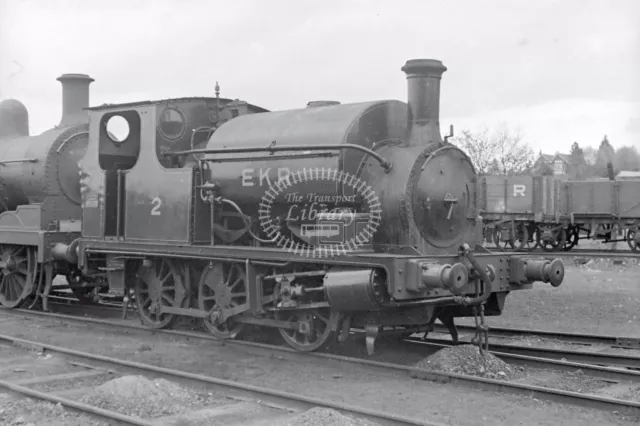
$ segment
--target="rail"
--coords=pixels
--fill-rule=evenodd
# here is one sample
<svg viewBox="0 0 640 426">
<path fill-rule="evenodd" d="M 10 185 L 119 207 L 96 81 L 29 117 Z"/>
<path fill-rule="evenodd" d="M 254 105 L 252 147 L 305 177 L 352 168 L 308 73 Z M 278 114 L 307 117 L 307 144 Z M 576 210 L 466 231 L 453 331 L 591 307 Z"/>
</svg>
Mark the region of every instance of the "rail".
<svg viewBox="0 0 640 426">
<path fill-rule="evenodd" d="M 84 324 L 91 323 L 166 334 L 188 338 L 196 338 L 217 341 L 223 344 L 228 344 L 266 349 L 303 357 L 309 356 L 346 362 L 408 373 L 414 378 L 462 385 L 481 390 L 503 392 L 534 397 L 539 399 L 622 413 L 640 417 L 640 403 L 636 402 L 539 386 L 467 375 L 422 369 L 411 366 L 363 359 L 327 353 L 301 353 L 290 348 L 240 340 L 221 340 L 211 335 L 195 332 L 163 329 L 159 330 L 152 330 L 140 325 L 119 321 L 115 322 L 105 319 L 20 310 L 0 309 L 0 312 L 17 317 L 24 315 L 64 319 Z M 508 359 L 514 363 L 548 369 L 553 367 L 571 371 L 580 370 L 592 376 L 611 380 L 625 380 L 637 383 L 639 373 L 631 371 L 565 361 L 496 352 L 492 353 L 497 356 Z M 417 346 L 427 348 L 429 344 Z M 48 347 L 48 345 L 37 344 L 41 347 Z"/>
<path fill-rule="evenodd" d="M 508 338 L 535 337 L 549 339 L 573 345 L 584 345 L 588 346 L 595 345 L 603 345 L 628 349 L 640 349 L 640 338 L 605 335 L 598 335 L 582 333 L 572 333 L 561 331 L 550 331 L 546 330 L 496 327 L 491 327 L 491 333 L 493 337 Z M 456 327 L 459 333 L 475 333 L 475 326 L 469 325 L 457 324 Z M 434 333 L 449 335 L 448 329 L 442 325 L 436 324 L 434 329 Z"/>
<path fill-rule="evenodd" d="M 150 374 L 163 376 L 168 379 L 183 381 L 199 386 L 215 386 L 230 391 L 248 395 L 260 402 L 266 402 L 280 406 L 301 406 L 307 409 L 315 407 L 326 407 L 363 418 L 394 425 L 413 426 L 436 426 L 436 424 L 428 421 L 393 414 L 341 402 L 336 402 L 277 390 L 232 380 L 223 379 L 160 366 L 90 353 L 41 342 L 0 334 L 0 341 L 24 347 L 37 347 L 49 352 L 96 363 L 106 364 L 110 367 L 131 370 L 139 374 Z M 117 413 L 104 410 L 100 413 L 93 407 L 63 398 L 57 397 L 57 402 L 70 407 L 95 414 L 133 424 L 146 426 L 152 424 L 141 419 L 136 422 L 133 418 L 126 416 L 116 417 Z M 20 393 L 29 394 L 34 397 L 51 400 L 48 396 L 4 381 L 0 381 L 0 387 L 4 387 Z"/>
</svg>

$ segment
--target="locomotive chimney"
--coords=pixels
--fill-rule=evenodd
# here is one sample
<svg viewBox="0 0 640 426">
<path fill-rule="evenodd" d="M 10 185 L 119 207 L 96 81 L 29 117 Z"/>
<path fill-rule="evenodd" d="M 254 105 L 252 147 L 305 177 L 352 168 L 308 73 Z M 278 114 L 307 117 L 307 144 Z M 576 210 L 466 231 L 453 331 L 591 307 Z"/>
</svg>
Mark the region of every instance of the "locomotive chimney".
<svg viewBox="0 0 640 426">
<path fill-rule="evenodd" d="M 88 113 L 83 109 L 89 107 L 89 85 L 95 80 L 85 74 L 63 74 L 57 80 L 61 82 L 62 86 L 62 116 L 60 126 L 68 126 L 82 123 L 87 121 Z"/>
<path fill-rule="evenodd" d="M 440 82 L 442 75 L 447 69 L 440 60 L 428 59 L 414 59 L 408 60 L 401 70 L 406 73 L 408 85 L 409 123 L 412 143 L 426 144 L 432 142 L 440 142 L 441 138 L 439 126 L 440 88 Z"/>
</svg>

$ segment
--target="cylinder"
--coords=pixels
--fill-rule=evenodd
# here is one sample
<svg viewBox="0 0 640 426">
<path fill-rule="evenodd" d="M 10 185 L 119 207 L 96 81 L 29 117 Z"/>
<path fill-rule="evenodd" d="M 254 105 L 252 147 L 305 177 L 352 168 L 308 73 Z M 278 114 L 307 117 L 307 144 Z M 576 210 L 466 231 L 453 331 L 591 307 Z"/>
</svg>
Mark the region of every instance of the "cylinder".
<svg viewBox="0 0 640 426">
<path fill-rule="evenodd" d="M 326 274 L 324 278 L 324 286 L 326 295 L 332 310 L 340 312 L 352 312 L 378 310 L 385 299 L 387 295 L 386 291 L 384 274 L 372 269 L 361 269 L 363 270 L 331 271 Z"/>
<path fill-rule="evenodd" d="M 64 74 L 56 79 L 62 83 L 62 116 L 59 126 L 69 126 L 82 123 L 88 121 L 88 114 L 85 108 L 89 107 L 89 85 L 95 80 L 85 74 Z"/>
</svg>

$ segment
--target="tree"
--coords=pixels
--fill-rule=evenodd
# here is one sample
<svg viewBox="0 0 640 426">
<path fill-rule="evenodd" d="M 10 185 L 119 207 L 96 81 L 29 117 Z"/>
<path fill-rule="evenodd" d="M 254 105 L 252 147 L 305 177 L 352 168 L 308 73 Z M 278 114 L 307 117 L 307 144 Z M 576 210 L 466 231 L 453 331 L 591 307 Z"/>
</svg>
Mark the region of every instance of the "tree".
<svg viewBox="0 0 640 426">
<path fill-rule="evenodd" d="M 588 146 L 582 149 L 584 158 L 587 165 L 592 166 L 594 166 L 596 162 L 597 152 L 595 148 L 591 146 Z"/>
<path fill-rule="evenodd" d="M 600 144 L 599 148 L 596 155 L 595 170 L 597 176 L 604 177 L 608 177 L 608 168 L 607 164 L 615 162 L 615 151 L 613 147 L 605 135 L 603 139 Z M 615 169 L 615 164 L 614 164 L 614 171 Z"/>
<path fill-rule="evenodd" d="M 530 170 L 534 162 L 534 153 L 528 144 L 524 142 L 519 132 L 513 132 L 503 125 L 496 131 L 491 133 L 485 128 L 475 132 L 468 130 L 463 130 L 462 135 L 453 139 L 453 143 L 466 152 L 472 161 L 478 174 L 489 174 L 512 175 L 523 174 Z"/>
<path fill-rule="evenodd" d="M 622 146 L 616 150 L 614 160 L 615 160 L 616 172 L 624 170 L 629 171 L 640 171 L 640 154 L 635 147 L 629 146 Z"/>
<path fill-rule="evenodd" d="M 572 162 L 575 164 L 581 164 L 586 163 L 584 155 L 584 152 L 577 142 L 574 142 L 571 147 L 571 151 L 570 154 L 572 158 Z"/>
<path fill-rule="evenodd" d="M 574 142 L 571 147 L 570 158 L 571 156 L 571 165 L 573 178 L 580 180 L 584 179 L 588 174 L 588 166 L 585 160 L 584 152 L 577 142 Z"/>
<path fill-rule="evenodd" d="M 473 132 L 469 130 L 463 130 L 461 136 L 454 137 L 452 142 L 464 151 L 470 158 L 478 174 L 486 174 L 495 158 L 496 148 L 494 141 L 489 136 L 488 129 L 485 128 L 477 132 Z"/>
</svg>

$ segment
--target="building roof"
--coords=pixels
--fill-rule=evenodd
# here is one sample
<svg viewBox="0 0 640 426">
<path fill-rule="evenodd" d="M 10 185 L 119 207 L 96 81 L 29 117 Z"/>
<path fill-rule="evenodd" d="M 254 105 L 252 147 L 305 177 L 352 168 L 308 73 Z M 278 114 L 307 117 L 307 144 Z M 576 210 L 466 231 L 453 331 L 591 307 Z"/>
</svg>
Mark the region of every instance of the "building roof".
<svg viewBox="0 0 640 426">
<path fill-rule="evenodd" d="M 573 163 L 571 155 L 565 154 L 558 154 L 553 158 L 554 162 L 556 158 L 559 158 L 566 162 L 566 163 L 571 164 Z"/>
<path fill-rule="evenodd" d="M 542 162 L 539 167 L 539 173 L 553 172 L 553 169 L 550 163 L 544 162 Z"/>
<path fill-rule="evenodd" d="M 221 101 L 221 106 L 229 105 L 234 103 L 239 104 L 243 102 L 259 112 L 270 112 L 267 109 L 236 99 L 205 97 L 183 97 L 179 98 L 171 98 L 156 100 L 151 100 L 139 101 L 116 104 L 112 104 L 106 103 L 98 106 L 85 108 L 87 110 L 91 111 L 108 109 L 126 107 L 135 107 L 166 103 L 179 103 L 181 102 L 199 100 L 215 102 L 217 100 Z"/>
<path fill-rule="evenodd" d="M 624 171 L 624 170 L 619 172 L 616 176 L 617 179 L 622 178 L 631 178 L 640 179 L 640 171 Z"/>
<path fill-rule="evenodd" d="M 551 163 L 555 161 L 555 160 L 559 158 L 560 159 L 566 163 L 571 165 L 574 164 L 574 160 L 572 156 L 569 154 L 564 154 L 560 153 L 556 154 L 547 154 L 541 153 L 541 157 L 544 161 L 546 163 Z"/>
</svg>

